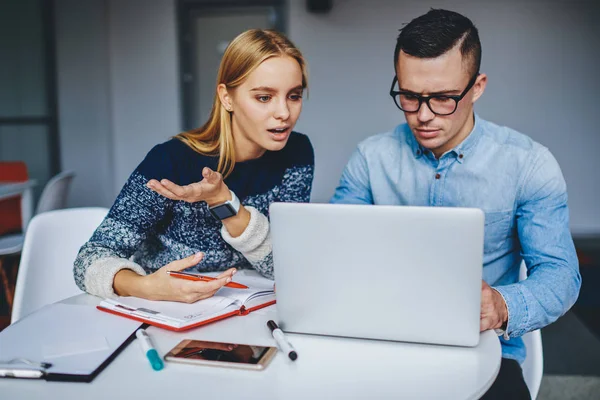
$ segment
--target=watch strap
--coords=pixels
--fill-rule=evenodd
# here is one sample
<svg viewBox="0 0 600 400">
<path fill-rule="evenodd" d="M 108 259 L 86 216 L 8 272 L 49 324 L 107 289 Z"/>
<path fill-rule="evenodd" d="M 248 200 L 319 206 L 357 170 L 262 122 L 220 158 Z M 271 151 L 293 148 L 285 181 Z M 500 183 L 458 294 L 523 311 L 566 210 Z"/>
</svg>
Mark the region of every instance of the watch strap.
<svg viewBox="0 0 600 400">
<path fill-rule="evenodd" d="M 239 199 L 235 194 L 234 192 L 230 190 L 230 192 L 232 199 L 228 201 L 231 206 L 232 206 L 236 213 L 236 215 L 239 211 L 240 207 L 241 204 Z"/>
</svg>

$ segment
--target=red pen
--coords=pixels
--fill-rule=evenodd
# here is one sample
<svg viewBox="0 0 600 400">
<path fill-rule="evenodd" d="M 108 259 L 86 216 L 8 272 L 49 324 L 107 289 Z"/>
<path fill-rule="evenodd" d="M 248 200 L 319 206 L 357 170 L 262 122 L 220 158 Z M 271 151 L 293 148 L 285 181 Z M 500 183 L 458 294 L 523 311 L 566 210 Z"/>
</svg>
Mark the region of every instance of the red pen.
<svg viewBox="0 0 600 400">
<path fill-rule="evenodd" d="M 195 281 L 207 281 L 205 282 L 211 281 L 217 279 L 217 278 L 207 276 L 194 273 L 178 271 L 167 271 L 168 274 L 173 277 L 183 279 Z M 248 286 L 238 283 L 234 282 L 230 282 L 223 286 L 232 288 L 243 289 L 248 289 Z"/>
</svg>

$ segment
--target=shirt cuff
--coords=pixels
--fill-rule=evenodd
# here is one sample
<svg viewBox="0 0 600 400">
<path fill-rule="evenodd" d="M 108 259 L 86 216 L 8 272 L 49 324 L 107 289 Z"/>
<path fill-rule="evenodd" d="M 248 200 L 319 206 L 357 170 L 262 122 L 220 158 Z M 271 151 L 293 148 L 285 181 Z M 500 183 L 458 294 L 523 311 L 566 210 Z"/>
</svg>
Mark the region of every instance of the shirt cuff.
<svg viewBox="0 0 600 400">
<path fill-rule="evenodd" d="M 118 296 L 114 291 L 113 284 L 115 275 L 122 269 L 129 269 L 140 275 L 146 275 L 145 270 L 138 264 L 126 259 L 115 257 L 108 257 L 96 260 L 88 267 L 85 273 L 85 288 L 88 293 L 104 298 L 114 298 Z"/>
<path fill-rule="evenodd" d="M 529 318 L 525 298 L 520 288 L 518 283 L 504 286 L 491 287 L 501 295 L 506 304 L 508 315 L 506 330 L 497 329 L 495 330 L 498 335 L 502 335 L 505 340 L 509 340 L 511 337 L 520 336 L 527 332 L 526 325 Z"/>
</svg>

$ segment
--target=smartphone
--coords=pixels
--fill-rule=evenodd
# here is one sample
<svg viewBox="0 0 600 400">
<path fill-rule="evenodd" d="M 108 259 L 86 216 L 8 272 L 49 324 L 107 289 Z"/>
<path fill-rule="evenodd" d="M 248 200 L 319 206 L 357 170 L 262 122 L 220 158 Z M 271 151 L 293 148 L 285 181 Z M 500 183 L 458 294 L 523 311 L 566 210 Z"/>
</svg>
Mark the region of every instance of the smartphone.
<svg viewBox="0 0 600 400">
<path fill-rule="evenodd" d="M 187 340 L 182 341 L 164 356 L 165 361 L 192 364 L 236 368 L 242 369 L 259 370 L 264 370 L 278 350 L 276 347 L 268 347 L 239 344 L 216 342 L 193 340 Z"/>
</svg>

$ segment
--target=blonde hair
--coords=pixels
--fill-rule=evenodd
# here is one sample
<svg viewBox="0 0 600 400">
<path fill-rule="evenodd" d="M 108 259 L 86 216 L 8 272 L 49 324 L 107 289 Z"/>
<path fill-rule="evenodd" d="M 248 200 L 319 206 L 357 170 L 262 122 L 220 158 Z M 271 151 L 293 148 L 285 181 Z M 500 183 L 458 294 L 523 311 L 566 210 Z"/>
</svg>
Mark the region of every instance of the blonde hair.
<svg viewBox="0 0 600 400">
<path fill-rule="evenodd" d="M 229 89 L 237 87 L 264 61 L 273 57 L 288 56 L 294 59 L 299 63 L 302 73 L 302 87 L 307 88 L 307 74 L 305 61 L 301 53 L 290 40 L 280 33 L 272 30 L 251 29 L 240 34 L 228 45 L 221 61 L 217 78 L 217 86 L 222 83 Z M 176 138 L 182 141 L 197 152 L 204 155 L 219 156 L 219 160 L 217 169 L 225 178 L 231 173 L 235 165 L 235 154 L 231 120 L 231 115 L 224 107 L 217 92 L 216 92 L 208 121 L 202 127 L 178 134 Z"/>
</svg>

